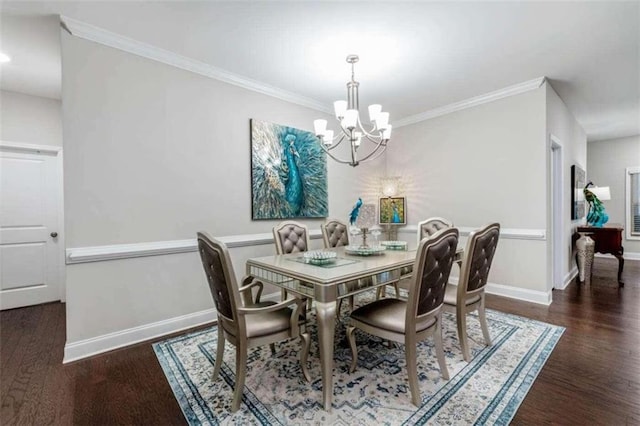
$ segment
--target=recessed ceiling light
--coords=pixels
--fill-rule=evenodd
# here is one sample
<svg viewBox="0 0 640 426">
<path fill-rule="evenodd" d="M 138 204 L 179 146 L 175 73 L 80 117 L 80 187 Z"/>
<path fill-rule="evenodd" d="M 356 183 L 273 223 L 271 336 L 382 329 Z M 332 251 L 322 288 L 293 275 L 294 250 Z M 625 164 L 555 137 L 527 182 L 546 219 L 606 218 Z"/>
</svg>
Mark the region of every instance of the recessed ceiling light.
<svg viewBox="0 0 640 426">
<path fill-rule="evenodd" d="M 1 52 L 0 53 L 0 63 L 4 63 L 12 61 L 11 60 L 11 58 L 7 55 Z"/>
</svg>

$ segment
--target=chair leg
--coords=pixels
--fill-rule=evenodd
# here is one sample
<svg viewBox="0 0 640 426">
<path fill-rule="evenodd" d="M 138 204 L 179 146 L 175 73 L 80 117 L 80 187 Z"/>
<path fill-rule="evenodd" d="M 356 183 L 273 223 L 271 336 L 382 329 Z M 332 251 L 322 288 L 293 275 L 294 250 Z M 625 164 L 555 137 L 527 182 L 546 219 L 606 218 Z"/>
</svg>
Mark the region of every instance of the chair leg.
<svg viewBox="0 0 640 426">
<path fill-rule="evenodd" d="M 354 309 L 354 296 L 350 296 L 349 299 L 349 303 L 350 311 L 353 311 Z"/>
<path fill-rule="evenodd" d="M 347 326 L 346 330 L 346 334 L 349 342 L 352 354 L 352 360 L 350 368 L 350 373 L 352 373 L 356 370 L 357 364 L 357 349 L 356 345 L 354 332 L 356 327 L 352 326 Z"/>
<path fill-rule="evenodd" d="M 212 376 L 212 380 L 215 381 L 218 379 L 219 374 L 223 360 L 225 341 L 224 333 L 219 323 L 218 326 L 218 338 L 216 356 L 213 373 Z"/>
<path fill-rule="evenodd" d="M 399 282 L 395 282 L 393 285 L 395 290 L 395 297 L 399 299 L 400 297 L 399 286 Z"/>
<path fill-rule="evenodd" d="M 489 332 L 487 320 L 486 318 L 484 297 L 482 297 L 480 304 L 478 308 L 478 315 L 482 330 L 484 339 L 487 346 L 491 346 L 492 344 L 491 338 Z"/>
<path fill-rule="evenodd" d="M 458 336 L 464 360 L 468 362 L 470 361 L 470 356 L 468 344 L 467 340 L 466 327 L 466 311 L 464 306 L 456 305 L 457 327 Z"/>
<path fill-rule="evenodd" d="M 436 327 L 434 334 L 435 347 L 436 353 L 437 358 L 442 375 L 445 380 L 449 380 L 449 374 L 444 354 L 443 346 L 442 333 L 442 314 L 440 313 L 437 318 L 437 322 Z"/>
<path fill-rule="evenodd" d="M 310 376 L 307 363 L 309 353 L 310 345 L 310 335 L 307 333 L 301 333 L 300 336 L 302 345 L 301 358 L 300 360 L 302 372 L 304 377 L 307 382 L 311 382 Z"/>
<path fill-rule="evenodd" d="M 243 345 L 237 345 L 236 348 L 236 380 L 232 405 L 231 411 L 235 412 L 239 409 L 242 397 L 245 380 L 246 376 L 247 362 L 247 348 Z"/>
<path fill-rule="evenodd" d="M 411 394 L 411 401 L 415 406 L 419 407 L 421 400 L 418 382 L 417 359 L 417 348 L 416 342 L 410 342 L 406 341 L 405 348 L 407 371 L 409 381 L 409 385 Z"/>
<path fill-rule="evenodd" d="M 271 343 L 269 346 L 271 351 L 271 355 L 275 357 L 276 351 L 275 343 Z"/>
</svg>

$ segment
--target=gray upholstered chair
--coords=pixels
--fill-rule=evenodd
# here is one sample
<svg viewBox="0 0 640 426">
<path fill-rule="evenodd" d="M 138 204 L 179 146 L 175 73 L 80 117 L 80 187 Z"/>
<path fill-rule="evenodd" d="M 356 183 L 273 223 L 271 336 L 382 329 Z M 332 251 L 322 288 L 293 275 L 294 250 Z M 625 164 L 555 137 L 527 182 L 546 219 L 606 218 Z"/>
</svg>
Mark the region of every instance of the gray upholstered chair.
<svg viewBox="0 0 640 426">
<path fill-rule="evenodd" d="M 321 231 L 325 248 L 331 248 L 345 246 L 349 245 L 349 228 L 347 224 L 335 219 L 331 219 L 321 225 Z M 350 287 L 360 288 L 367 287 L 357 280 L 346 284 L 347 288 L 351 289 Z M 397 298 L 399 294 L 398 282 L 393 282 L 395 283 L 389 284 L 394 286 Z M 350 309 L 353 310 L 354 306 L 354 296 L 350 296 L 349 301 Z M 380 298 L 382 289 L 378 288 L 376 298 Z M 338 312 L 340 312 L 341 306 L 344 299 L 340 299 L 338 307 Z M 371 281 L 371 278 L 364 278 L 361 280 L 367 280 Z"/>
<path fill-rule="evenodd" d="M 301 369 L 306 380 L 310 381 L 307 364 L 310 341 L 309 333 L 301 332 L 300 318 L 306 302 L 302 299 L 294 298 L 274 304 L 254 305 L 243 304 L 242 293 L 246 300 L 253 287 L 259 286 L 257 281 L 252 281 L 246 286 L 238 288 L 227 248 L 223 243 L 203 233 L 197 233 L 199 251 L 204 269 L 217 311 L 217 319 L 218 339 L 216 357 L 212 379 L 217 380 L 223 360 L 225 341 L 228 341 L 236 347 L 236 378 L 232 408 L 234 412 L 239 409 L 246 375 L 247 353 L 249 348 L 273 343 L 292 338 L 300 337 L 302 342 L 301 359 Z"/>
<path fill-rule="evenodd" d="M 463 356 L 466 362 L 470 361 L 470 353 L 467 339 L 466 324 L 467 314 L 477 309 L 478 316 L 486 345 L 490 346 L 492 344 L 486 319 L 485 308 L 485 290 L 491 265 L 499 239 L 500 227 L 499 223 L 493 223 L 470 233 L 467 242 L 461 267 L 461 272 L 458 285 L 448 285 L 445 293 L 444 306 L 446 310 L 456 312 L 457 330 Z"/>
<path fill-rule="evenodd" d="M 277 254 L 285 254 L 308 251 L 310 247 L 309 232 L 307 226 L 295 221 L 284 221 L 273 227 L 273 234 L 275 242 Z"/>
<path fill-rule="evenodd" d="M 417 238 L 418 247 L 422 239 L 427 238 L 441 230 L 453 227 L 453 223 L 446 219 L 439 217 L 432 217 L 418 223 Z M 407 289 L 412 272 L 413 266 L 408 266 L 401 271 L 402 278 L 400 282 L 400 288 Z M 457 265 L 460 265 L 459 261 Z"/>
<path fill-rule="evenodd" d="M 309 251 L 310 243 L 309 232 L 307 226 L 296 221 L 289 220 L 281 222 L 272 228 L 277 254 L 286 254 Z M 284 289 L 281 290 L 283 300 L 287 298 L 287 291 Z"/>
<path fill-rule="evenodd" d="M 418 223 L 417 242 L 419 244 L 421 240 L 432 235 L 440 230 L 453 227 L 453 223 L 446 219 L 439 217 L 432 217 Z"/>
<path fill-rule="evenodd" d="M 371 334 L 400 343 L 404 343 L 408 376 L 413 405 L 419 406 L 421 400 L 418 382 L 417 359 L 417 343 L 431 335 L 434 337 L 436 354 L 443 378 L 448 380 L 449 376 L 444 356 L 441 325 L 443 300 L 450 271 L 456 255 L 458 239 L 458 231 L 455 227 L 438 232 L 427 239 L 422 240 L 418 248 L 414 271 L 409 289 L 409 295 L 407 301 L 394 298 L 378 300 L 354 310 L 351 314 L 352 325 L 347 327 L 347 335 L 352 351 L 351 373 L 355 370 L 357 363 L 357 350 L 355 341 L 354 330 L 358 328 Z"/>
<path fill-rule="evenodd" d="M 346 223 L 340 221 L 332 218 L 325 223 L 320 225 L 325 249 L 326 248 L 330 248 L 350 245 L 349 244 L 349 229 Z"/>
</svg>

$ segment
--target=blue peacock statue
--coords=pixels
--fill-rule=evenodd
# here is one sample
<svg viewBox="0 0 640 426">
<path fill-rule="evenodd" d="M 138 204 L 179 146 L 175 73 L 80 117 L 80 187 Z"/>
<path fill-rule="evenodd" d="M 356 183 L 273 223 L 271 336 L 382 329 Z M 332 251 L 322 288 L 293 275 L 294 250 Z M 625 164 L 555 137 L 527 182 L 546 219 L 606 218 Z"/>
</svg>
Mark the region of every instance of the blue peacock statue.
<svg viewBox="0 0 640 426">
<path fill-rule="evenodd" d="M 585 187 L 583 191 L 584 193 L 585 199 L 589 204 L 589 211 L 587 215 L 587 223 L 592 226 L 598 227 L 602 227 L 607 222 L 609 218 L 602 203 L 596 195 L 588 189 L 588 188 L 594 184 L 590 181 Z"/>
<path fill-rule="evenodd" d="M 289 144 L 285 149 L 285 155 L 288 171 L 288 175 L 285 181 L 285 198 L 289 205 L 294 216 L 295 215 L 299 215 L 301 210 L 304 198 L 302 180 L 295 157 L 300 158 L 300 156 L 296 149 L 294 144 L 296 139 L 294 135 L 290 134 L 285 137 L 285 142 Z"/>
<path fill-rule="evenodd" d="M 355 225 L 359 212 L 360 209 L 363 203 L 362 199 L 358 197 L 358 199 L 352 210 L 350 214 L 350 223 L 351 225 Z"/>
</svg>

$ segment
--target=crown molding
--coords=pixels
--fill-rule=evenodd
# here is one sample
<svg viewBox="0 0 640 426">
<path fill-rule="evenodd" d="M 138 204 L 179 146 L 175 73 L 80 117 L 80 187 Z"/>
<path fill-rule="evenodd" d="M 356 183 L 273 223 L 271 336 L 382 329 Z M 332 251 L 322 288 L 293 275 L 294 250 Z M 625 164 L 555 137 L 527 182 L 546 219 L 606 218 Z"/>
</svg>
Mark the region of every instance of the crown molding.
<svg viewBox="0 0 640 426">
<path fill-rule="evenodd" d="M 394 124 L 394 128 L 398 128 L 455 112 L 480 105 L 540 88 L 546 82 L 546 77 L 540 77 L 481 95 L 433 109 L 397 120 Z"/>
<path fill-rule="evenodd" d="M 120 35 L 78 20 L 61 15 L 61 26 L 72 35 L 84 39 L 178 68 L 256 92 L 326 113 L 332 113 L 331 109 L 319 101 L 254 80 L 179 54 Z"/>
<path fill-rule="evenodd" d="M 90 41 L 94 42 L 197 74 L 292 103 L 333 115 L 333 110 L 320 101 L 278 88 L 249 78 L 161 48 L 121 35 L 66 16 L 60 15 L 61 26 L 72 35 Z M 403 118 L 394 121 L 395 128 L 401 127 L 427 120 L 458 111 L 537 89 L 545 83 L 546 76 L 527 81 L 454 103 Z"/>
</svg>

